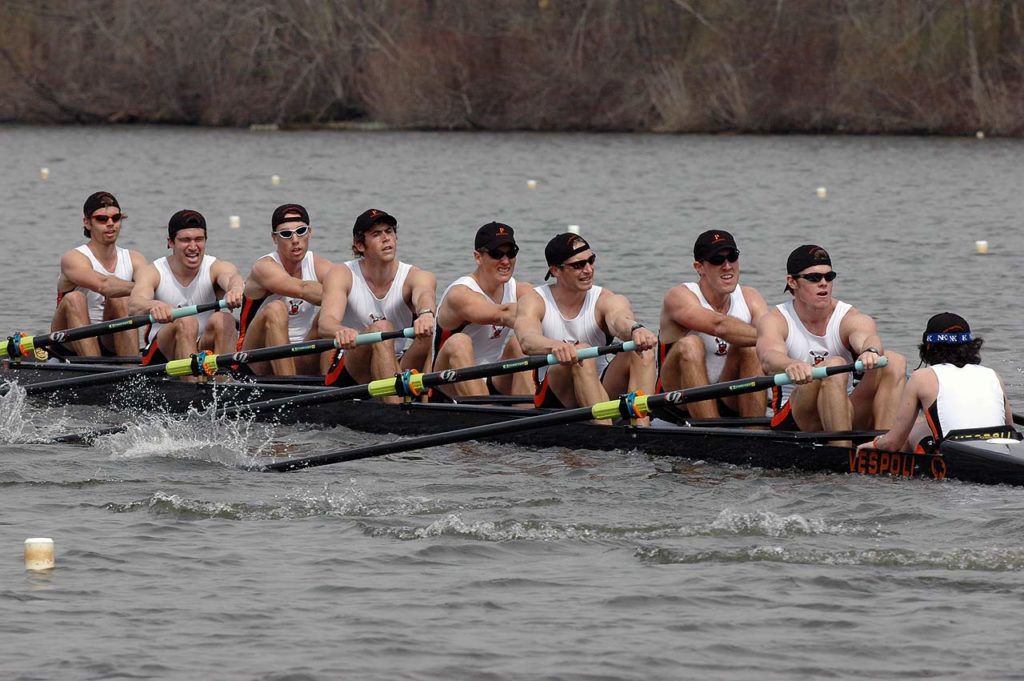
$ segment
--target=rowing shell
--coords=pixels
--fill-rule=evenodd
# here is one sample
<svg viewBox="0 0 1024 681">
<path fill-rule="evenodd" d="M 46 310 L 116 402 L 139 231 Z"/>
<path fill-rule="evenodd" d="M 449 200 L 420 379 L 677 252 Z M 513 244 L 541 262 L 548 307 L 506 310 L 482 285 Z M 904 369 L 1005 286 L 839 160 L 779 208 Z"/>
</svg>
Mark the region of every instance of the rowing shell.
<svg viewBox="0 0 1024 681">
<path fill-rule="evenodd" d="M 940 455 L 855 450 L 827 444 L 827 439 L 849 439 L 851 435 L 741 429 L 725 427 L 672 426 L 655 428 L 572 424 L 497 436 L 488 440 L 538 448 L 548 447 L 599 450 L 639 450 L 653 456 L 679 457 L 753 467 L 910 478 L 922 477 L 992 484 L 1024 485 L 1024 446 L 1017 439 L 991 438 L 943 442 Z M 415 402 L 392 406 L 373 400 L 334 402 L 281 410 L 260 416 L 282 423 L 309 423 L 327 426 L 343 426 L 366 432 L 416 436 L 537 415 L 538 410 L 488 404 L 426 404 Z M 137 379 L 113 391 L 109 386 L 76 389 L 51 395 L 48 400 L 75 404 L 109 406 L 126 410 L 164 410 L 177 413 L 212 405 L 225 406 L 325 390 L 311 378 L 271 379 L 221 384 L 185 382 L 165 377 Z M 109 371 L 109 366 L 84 364 L 23 364 L 0 368 L 0 379 L 25 384 Z M 867 432 L 854 441 L 870 439 Z"/>
</svg>

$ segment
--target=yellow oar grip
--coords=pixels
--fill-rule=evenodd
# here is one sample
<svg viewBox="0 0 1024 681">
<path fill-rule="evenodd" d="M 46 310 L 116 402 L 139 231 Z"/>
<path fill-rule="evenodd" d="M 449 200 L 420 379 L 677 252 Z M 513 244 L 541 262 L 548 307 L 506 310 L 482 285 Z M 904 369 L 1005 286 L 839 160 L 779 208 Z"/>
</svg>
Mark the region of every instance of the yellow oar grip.
<svg viewBox="0 0 1024 681">
<path fill-rule="evenodd" d="M 166 365 L 165 372 L 169 376 L 185 376 L 192 375 L 192 357 L 169 361 Z"/>
<path fill-rule="evenodd" d="M 380 379 L 370 382 L 367 389 L 368 393 L 373 397 L 379 397 L 392 396 L 397 394 L 395 387 L 395 378 L 388 378 L 386 379 Z"/>
</svg>

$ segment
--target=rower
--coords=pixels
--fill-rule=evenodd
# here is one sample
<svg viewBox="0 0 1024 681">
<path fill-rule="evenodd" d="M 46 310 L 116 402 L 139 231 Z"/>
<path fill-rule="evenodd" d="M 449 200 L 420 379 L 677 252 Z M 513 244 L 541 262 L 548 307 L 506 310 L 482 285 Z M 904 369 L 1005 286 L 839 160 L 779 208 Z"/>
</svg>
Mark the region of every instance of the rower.
<svg viewBox="0 0 1024 681">
<path fill-rule="evenodd" d="M 383 211 L 371 208 L 361 214 L 354 223 L 352 249 L 356 258 L 330 268 L 323 282 L 323 298 L 319 322 L 320 338 L 335 338 L 339 349 L 326 377 L 327 385 L 348 386 L 392 376 L 399 371 L 426 371 L 435 321 L 436 280 L 432 273 L 398 260 L 397 219 Z M 416 338 L 392 340 L 358 347 L 354 343 L 358 333 L 398 330 L 412 326 Z M 401 401 L 396 397 L 387 397 L 386 402 Z"/>
<path fill-rule="evenodd" d="M 536 287 L 519 300 L 514 330 L 526 354 L 554 354 L 561 364 L 537 370 L 536 407 L 571 407 L 589 406 L 608 400 L 608 396 L 638 391 L 653 393 L 656 380 L 656 368 L 653 350 L 657 345 L 657 337 L 635 318 L 629 302 L 625 297 L 593 284 L 596 256 L 587 241 L 577 234 L 566 232 L 551 239 L 544 250 L 548 268 L 545 280 L 554 277 L 553 283 Z M 612 360 L 607 356 L 578 362 L 575 355 L 579 348 L 609 344 L 613 337 L 637 343 L 637 351 L 617 354 Z"/>
<path fill-rule="evenodd" d="M 61 269 L 57 286 L 57 307 L 51 323 L 51 332 L 117 319 L 128 315 L 128 298 L 134 285 L 135 274 L 149 263 L 140 252 L 119 247 L 116 243 L 126 217 L 120 209 L 117 199 L 109 192 L 101 191 L 88 196 L 83 207 L 83 231 L 89 242 L 64 253 L 61 258 Z M 74 354 L 80 356 L 139 356 L 139 337 L 137 328 L 116 333 L 73 341 L 69 346 L 51 347 L 55 354 Z"/>
<path fill-rule="evenodd" d="M 904 387 L 895 418 L 888 432 L 862 445 L 858 449 L 900 450 L 919 453 L 936 451 L 937 444 L 952 431 L 974 429 L 1013 430 L 1013 417 L 1003 381 L 992 369 L 981 366 L 980 350 L 984 339 L 973 337 L 968 322 L 958 315 L 946 312 L 931 317 L 922 336 L 919 352 L 921 361 L 928 366 L 915 370 Z"/>
<path fill-rule="evenodd" d="M 762 295 L 754 288 L 740 285 L 740 252 L 732 235 L 725 230 L 708 230 L 699 235 L 694 244 L 694 267 L 699 281 L 681 284 L 670 289 L 663 299 L 660 326 L 659 365 L 660 391 L 692 388 L 762 373 L 755 346 L 757 338 L 756 323 L 768 310 Z M 692 417 L 700 419 L 717 418 L 721 416 L 765 417 L 766 391 L 759 391 L 741 395 L 689 403 L 686 407 Z"/>
<path fill-rule="evenodd" d="M 300 204 L 284 204 L 275 209 L 271 217 L 272 237 L 277 250 L 258 258 L 245 282 L 245 297 L 240 316 L 240 327 L 237 350 L 245 350 L 317 339 L 318 317 L 323 290 L 322 283 L 332 263 L 308 249 L 313 230 L 308 213 Z M 258 375 L 292 376 L 298 373 L 321 376 L 334 353 L 321 353 L 326 356 L 307 355 L 251 364 L 250 368 Z"/>
<path fill-rule="evenodd" d="M 837 276 L 826 249 L 813 245 L 803 245 L 793 250 L 787 261 L 787 290 L 794 299 L 773 308 L 758 321 L 757 353 L 766 374 L 785 372 L 796 385 L 787 385 L 774 391 L 772 429 L 812 431 L 842 431 L 852 429 L 889 429 L 905 380 L 906 363 L 903 356 L 893 351 L 885 351 L 872 318 L 846 303 L 832 297 L 833 282 Z M 820 380 L 812 380 L 812 367 L 852 363 L 855 357 L 868 369 L 855 388 L 851 374 L 839 374 Z M 886 366 L 875 369 L 883 355 L 889 359 Z"/>
<path fill-rule="evenodd" d="M 129 314 L 150 314 L 155 320 L 146 335 L 147 346 L 143 353 L 143 365 L 161 364 L 173 359 L 185 358 L 200 350 L 221 354 L 234 352 L 237 332 L 233 316 L 225 311 L 209 312 L 173 320 L 172 313 L 174 308 L 213 302 L 223 297 L 231 309 L 241 306 L 245 281 L 232 263 L 205 254 L 207 239 L 206 219 L 196 210 L 181 210 L 172 215 L 168 223 L 167 247 L 171 249 L 171 255 L 160 258 L 139 271 L 129 302 Z"/>
<path fill-rule="evenodd" d="M 513 276 L 519 250 L 512 227 L 501 223 L 491 222 L 479 228 L 476 234 L 473 254 L 477 268 L 468 275 L 457 279 L 445 289 L 440 300 L 434 339 L 433 371 L 451 368 L 459 368 L 520 357 L 524 354 L 512 329 L 515 321 L 518 298 L 532 290 L 530 283 L 518 282 Z M 451 396 L 464 396 L 504 394 L 531 395 L 534 386 L 527 371 L 455 383 L 440 389 Z"/>
</svg>

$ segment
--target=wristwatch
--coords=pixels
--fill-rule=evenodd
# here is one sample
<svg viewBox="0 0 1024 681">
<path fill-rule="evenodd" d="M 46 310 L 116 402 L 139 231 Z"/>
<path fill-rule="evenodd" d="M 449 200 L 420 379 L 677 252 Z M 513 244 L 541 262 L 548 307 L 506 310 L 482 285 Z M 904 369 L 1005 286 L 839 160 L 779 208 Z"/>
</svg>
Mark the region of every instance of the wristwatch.
<svg viewBox="0 0 1024 681">
<path fill-rule="evenodd" d="M 638 322 L 636 322 L 631 328 L 629 332 L 631 336 L 637 329 L 643 328 L 647 328 L 642 323 Z"/>
<path fill-rule="evenodd" d="M 883 354 L 878 349 L 872 346 L 864 349 L 861 354 L 865 352 L 872 352 L 877 355 L 881 356 Z"/>
<path fill-rule="evenodd" d="M 416 319 L 420 316 L 428 313 L 432 315 L 432 316 L 436 316 L 434 310 L 428 308 L 416 311 L 413 318 Z"/>
</svg>

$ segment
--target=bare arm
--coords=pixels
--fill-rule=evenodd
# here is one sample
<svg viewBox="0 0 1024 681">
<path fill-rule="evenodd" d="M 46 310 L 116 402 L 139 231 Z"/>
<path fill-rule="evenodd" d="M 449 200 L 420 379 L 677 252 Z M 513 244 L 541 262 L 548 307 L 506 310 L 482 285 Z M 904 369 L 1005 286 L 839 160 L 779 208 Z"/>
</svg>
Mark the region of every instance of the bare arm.
<svg viewBox="0 0 1024 681">
<path fill-rule="evenodd" d="M 871 317 L 860 312 L 853 307 L 844 317 L 840 326 L 840 336 L 843 341 L 864 364 L 865 368 L 870 369 L 875 367 L 880 356 L 885 352 L 874 321 Z"/>
<path fill-rule="evenodd" d="M 1012 409 L 1007 396 L 1006 390 L 1001 377 L 997 375 L 1004 397 L 1005 425 L 1012 427 L 1014 425 Z"/>
<path fill-rule="evenodd" d="M 637 345 L 637 351 L 644 351 L 657 346 L 657 336 L 646 328 L 633 328 L 638 324 L 627 297 L 606 291 L 602 292 L 595 309 L 595 313 L 599 323 L 603 317 L 605 327 L 611 335 L 623 340 L 633 340 Z"/>
<path fill-rule="evenodd" d="M 513 326 L 515 320 L 517 304 L 513 303 L 496 304 L 486 296 L 460 284 L 452 288 L 444 298 L 444 302 L 438 312 L 441 328 L 453 329 L 465 323 L 480 325 Z"/>
<path fill-rule="evenodd" d="M 94 270 L 88 258 L 76 250 L 72 250 L 65 253 L 61 259 L 61 276 L 69 283 L 68 290 L 77 287 L 86 288 L 108 298 L 113 298 L 129 296 L 135 283 L 110 275 L 105 275 Z"/>
<path fill-rule="evenodd" d="M 415 314 L 413 325 L 416 338 L 431 337 L 434 333 L 436 309 L 436 279 L 433 274 L 414 266 L 410 271 L 405 284 L 409 291 L 408 299 Z M 420 314 L 420 311 L 430 310 L 432 312 Z"/>
<path fill-rule="evenodd" d="M 756 352 L 765 374 L 770 375 L 777 373 L 784 372 L 797 384 L 808 383 L 812 378 L 812 368 L 809 363 L 792 358 L 788 355 L 786 345 L 788 326 L 781 312 L 776 309 L 772 309 L 758 319 L 757 330 Z"/>
<path fill-rule="evenodd" d="M 923 397 L 928 393 L 935 393 L 938 389 L 937 379 L 931 369 L 926 368 L 914 372 L 904 387 L 892 426 L 889 431 L 874 440 L 859 447 L 892 451 L 897 451 L 902 449 L 915 423 Z"/>
<path fill-rule="evenodd" d="M 245 282 L 234 264 L 218 259 L 211 265 L 210 274 L 213 281 L 224 293 L 228 306 L 233 309 L 241 306 L 244 292 Z"/>
<path fill-rule="evenodd" d="M 345 264 L 339 264 L 331 267 L 323 281 L 323 294 L 318 326 L 318 335 L 322 338 L 335 338 L 340 347 L 354 347 L 354 341 L 358 331 L 344 326 L 342 322 L 347 308 L 347 298 L 352 286 L 352 276 L 351 271 Z"/>
<path fill-rule="evenodd" d="M 283 266 L 271 258 L 261 258 L 255 263 L 246 283 L 246 295 L 253 297 L 263 297 L 267 294 L 274 294 L 294 298 L 300 298 L 314 305 L 321 305 L 323 293 L 323 286 L 320 281 L 307 281 L 293 277 L 287 272 Z"/>
<path fill-rule="evenodd" d="M 170 305 L 156 300 L 155 294 L 160 282 L 160 276 L 157 268 L 150 263 L 135 272 L 135 284 L 131 292 L 128 302 L 128 311 L 130 315 L 151 314 L 158 321 L 165 323 L 171 321 L 171 314 L 173 310 Z"/>
<path fill-rule="evenodd" d="M 518 299 L 514 329 L 523 350 L 527 355 L 542 354 L 554 354 L 561 364 L 567 365 L 576 362 L 576 349 L 574 345 L 565 341 L 552 339 L 543 335 L 542 322 L 545 311 L 545 305 L 543 299 L 535 290 L 531 290 Z"/>
<path fill-rule="evenodd" d="M 663 314 L 683 330 L 692 330 L 718 337 L 737 347 L 749 347 L 755 345 L 757 338 L 755 325 L 704 307 L 696 296 L 684 286 L 675 286 L 667 293 L 663 302 Z M 763 300 L 756 291 L 751 290 L 760 304 L 759 317 L 767 311 Z M 747 296 L 748 307 L 751 307 L 752 323 L 755 318 L 755 311 L 751 304 L 752 297 Z M 745 294 L 749 289 L 744 289 Z"/>
</svg>

